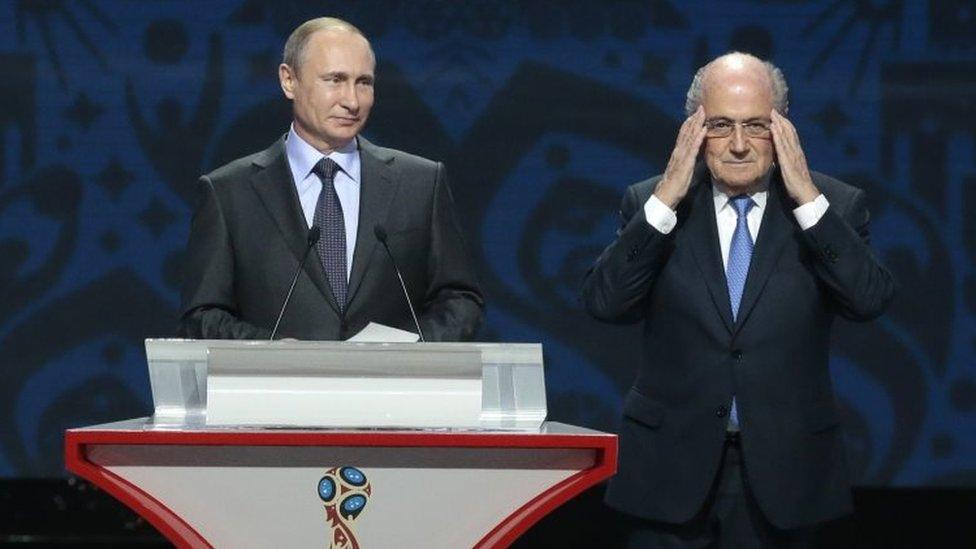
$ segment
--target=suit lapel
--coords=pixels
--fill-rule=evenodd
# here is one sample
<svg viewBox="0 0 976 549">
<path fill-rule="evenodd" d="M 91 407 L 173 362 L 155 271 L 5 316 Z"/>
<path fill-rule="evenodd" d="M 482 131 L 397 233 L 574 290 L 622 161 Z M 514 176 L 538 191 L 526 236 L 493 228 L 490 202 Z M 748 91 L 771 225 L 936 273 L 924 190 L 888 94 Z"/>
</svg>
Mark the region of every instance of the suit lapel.
<svg viewBox="0 0 976 549">
<path fill-rule="evenodd" d="M 735 326 L 736 331 L 740 330 L 756 303 L 784 248 L 785 244 L 791 240 L 795 226 L 788 216 L 790 208 L 786 202 L 787 198 L 777 175 L 770 182 L 767 202 L 759 232 L 757 237 Z"/>
<path fill-rule="evenodd" d="M 374 250 L 378 243 L 374 231 L 376 225 L 384 225 L 398 186 L 393 167 L 394 158 L 363 138 L 359 137 L 359 145 L 361 165 L 360 207 L 357 238 L 349 284 L 348 307 L 352 307 L 353 301 L 361 285 Z"/>
<path fill-rule="evenodd" d="M 731 334 L 734 327 L 731 314 L 731 306 L 720 251 L 714 205 L 709 177 L 705 171 L 700 169 L 696 171 L 694 187 L 695 196 L 687 215 L 684 232 L 689 240 L 688 245 L 702 273 L 713 302 L 721 319 Z"/>
<path fill-rule="evenodd" d="M 285 152 L 284 139 L 281 139 L 256 158 L 254 163 L 261 168 L 251 179 L 251 184 L 276 224 L 296 260 L 300 261 L 307 245 L 308 228 L 300 203 Z M 304 270 L 332 307 L 338 312 L 338 308 L 327 279 L 319 262 L 317 251 L 313 250 L 304 265 Z"/>
</svg>

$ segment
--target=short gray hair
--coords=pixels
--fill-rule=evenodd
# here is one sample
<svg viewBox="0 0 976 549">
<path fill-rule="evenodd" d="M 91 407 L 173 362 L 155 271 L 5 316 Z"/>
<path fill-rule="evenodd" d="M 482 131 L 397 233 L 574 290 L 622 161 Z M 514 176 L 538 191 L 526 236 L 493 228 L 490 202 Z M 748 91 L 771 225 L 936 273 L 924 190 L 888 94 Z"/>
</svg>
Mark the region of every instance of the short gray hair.
<svg viewBox="0 0 976 549">
<path fill-rule="evenodd" d="M 788 111 L 788 86 L 781 70 L 770 62 L 762 60 L 748 53 L 733 51 L 719 57 L 699 68 L 694 77 L 686 95 L 685 111 L 687 116 L 693 114 L 702 103 L 703 87 L 703 81 L 708 69 L 717 61 L 732 55 L 740 55 L 754 60 L 762 64 L 771 84 L 774 108 L 781 114 L 785 116 Z"/>
<path fill-rule="evenodd" d="M 304 60 L 306 47 L 312 35 L 319 31 L 326 30 L 336 30 L 349 32 L 361 36 L 367 43 L 370 52 L 375 63 L 375 55 L 369 41 L 359 29 L 350 23 L 341 19 L 332 17 L 321 17 L 305 21 L 293 31 L 285 43 L 282 62 L 298 72 L 301 64 Z"/>
</svg>

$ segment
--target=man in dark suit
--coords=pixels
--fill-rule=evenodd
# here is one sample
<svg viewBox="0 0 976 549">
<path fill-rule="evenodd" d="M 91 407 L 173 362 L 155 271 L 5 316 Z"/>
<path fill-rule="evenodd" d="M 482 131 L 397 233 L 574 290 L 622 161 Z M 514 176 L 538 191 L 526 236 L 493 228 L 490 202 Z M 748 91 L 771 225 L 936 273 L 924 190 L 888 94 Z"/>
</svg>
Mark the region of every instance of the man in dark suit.
<svg viewBox="0 0 976 549">
<path fill-rule="evenodd" d="M 778 69 L 751 56 L 734 52 L 714 60 L 698 72 L 688 93 L 687 117 L 664 174 L 628 187 L 621 208 L 623 223 L 617 237 L 586 275 L 582 291 L 586 309 L 599 320 L 621 323 L 643 322 L 643 355 L 634 385 L 625 398 L 620 438 L 619 472 L 608 487 L 607 503 L 642 519 L 633 546 L 702 547 L 716 542 L 733 547 L 804 545 L 811 542 L 814 525 L 851 511 L 849 480 L 828 364 L 830 327 L 836 315 L 862 321 L 881 315 L 894 293 L 893 279 L 870 250 L 864 192 L 837 180 L 808 170 L 795 128 L 783 115 L 787 113 L 786 82 Z"/>
<path fill-rule="evenodd" d="M 231 162 L 200 179 L 199 202 L 194 214 L 185 263 L 181 335 L 192 338 L 268 339 L 292 278 L 308 245 L 310 226 L 321 229 L 278 330 L 279 336 L 310 340 L 343 340 L 374 322 L 416 332 L 393 266 L 374 228 L 380 225 L 414 303 L 426 339 L 437 341 L 472 339 L 483 315 L 483 299 L 467 256 L 442 164 L 376 145 L 359 136 L 373 104 L 375 57 L 368 40 L 352 24 L 333 18 L 318 18 L 300 25 L 287 40 L 278 76 L 285 96 L 293 102 L 293 123 L 288 134 L 262 152 Z"/>
</svg>

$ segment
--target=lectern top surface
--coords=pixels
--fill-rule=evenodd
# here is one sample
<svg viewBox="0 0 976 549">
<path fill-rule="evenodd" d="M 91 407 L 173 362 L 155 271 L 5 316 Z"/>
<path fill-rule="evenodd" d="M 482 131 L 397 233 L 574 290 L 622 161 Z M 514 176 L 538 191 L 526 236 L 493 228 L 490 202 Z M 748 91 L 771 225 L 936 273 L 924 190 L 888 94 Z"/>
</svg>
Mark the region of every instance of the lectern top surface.
<svg viewBox="0 0 976 549">
<path fill-rule="evenodd" d="M 152 418 L 143 417 L 70 429 L 69 432 L 176 432 L 199 433 L 401 433 L 408 434 L 413 433 L 444 434 L 511 435 L 516 434 L 526 436 L 553 435 L 612 436 L 612 434 L 583 427 L 557 422 L 545 421 L 539 431 L 468 429 L 391 429 L 387 428 L 377 429 L 371 428 L 349 429 L 306 428 L 232 427 L 220 427 L 186 424 L 178 426 L 153 424 Z"/>
<path fill-rule="evenodd" d="M 68 430 L 65 435 L 67 447 L 83 445 L 133 445 L 287 446 L 461 447 L 508 448 L 588 448 L 606 450 L 616 446 L 616 435 L 556 422 L 545 422 L 539 431 L 502 431 L 439 429 L 310 429 L 236 428 L 155 426 L 149 418 L 134 419 Z"/>
</svg>

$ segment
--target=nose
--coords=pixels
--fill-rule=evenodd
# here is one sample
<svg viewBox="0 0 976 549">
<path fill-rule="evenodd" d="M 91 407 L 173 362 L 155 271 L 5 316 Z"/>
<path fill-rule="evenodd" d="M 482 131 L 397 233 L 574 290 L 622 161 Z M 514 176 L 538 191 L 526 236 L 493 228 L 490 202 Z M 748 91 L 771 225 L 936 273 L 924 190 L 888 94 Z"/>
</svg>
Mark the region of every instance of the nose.
<svg viewBox="0 0 976 549">
<path fill-rule="evenodd" d="M 349 83 L 343 87 L 343 91 L 341 99 L 341 105 L 353 114 L 357 113 L 359 109 L 359 100 L 357 87 L 354 81 Z"/>
<path fill-rule="evenodd" d="M 730 144 L 730 151 L 739 156 L 748 152 L 748 143 L 743 129 L 741 125 L 736 124 L 734 128 Z"/>
</svg>

